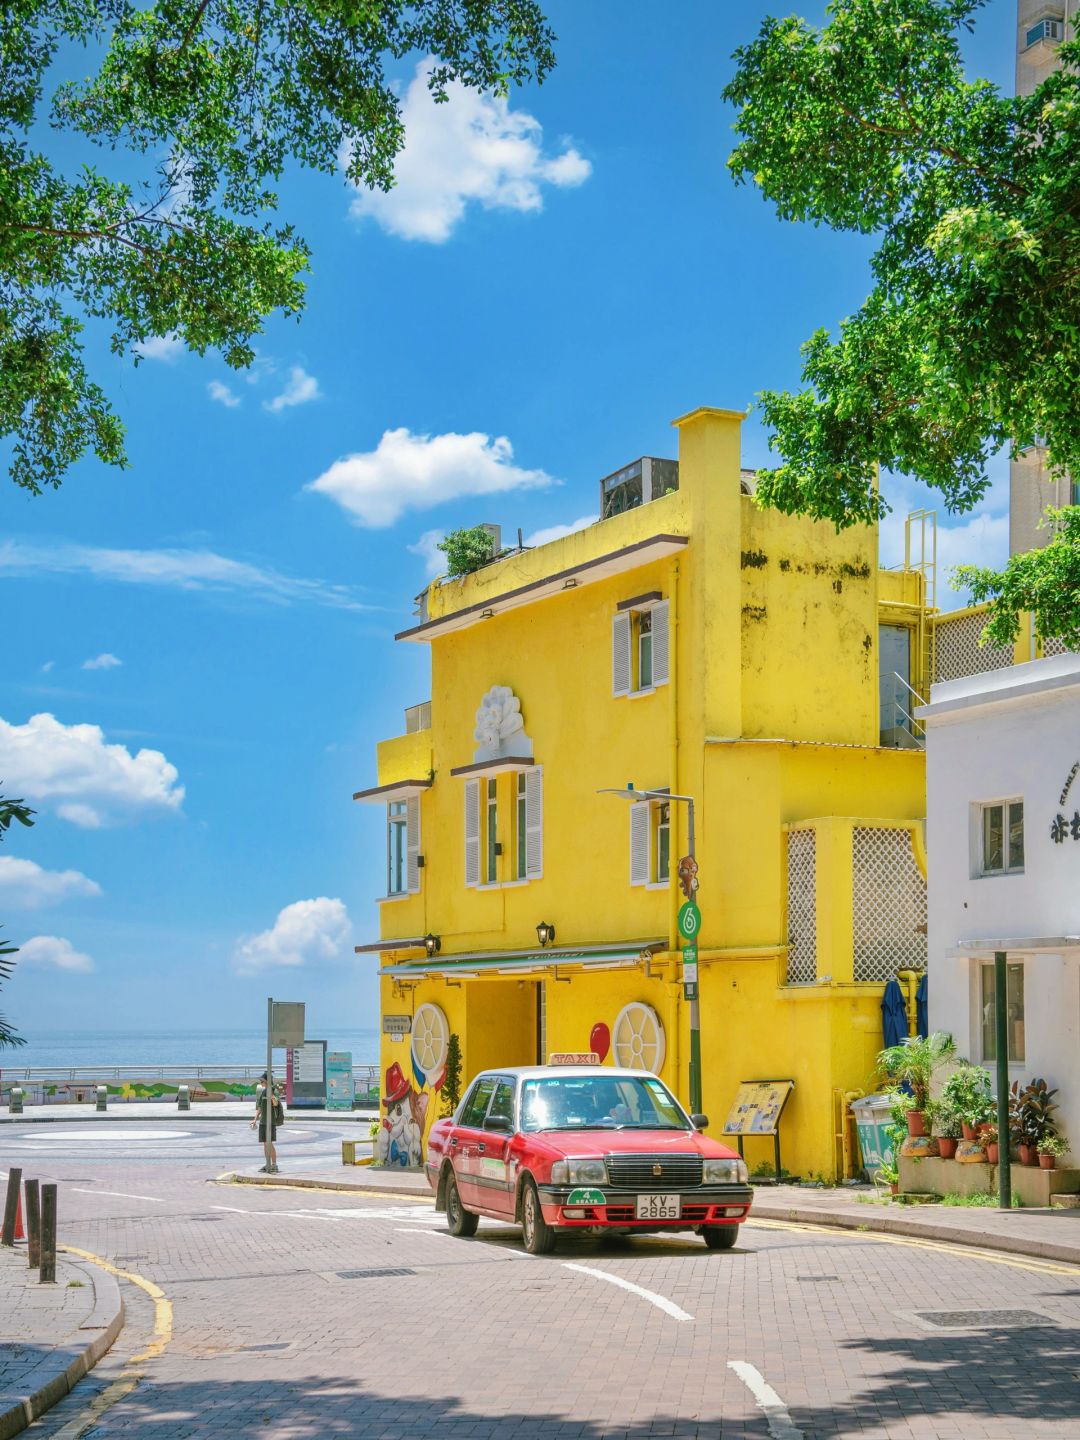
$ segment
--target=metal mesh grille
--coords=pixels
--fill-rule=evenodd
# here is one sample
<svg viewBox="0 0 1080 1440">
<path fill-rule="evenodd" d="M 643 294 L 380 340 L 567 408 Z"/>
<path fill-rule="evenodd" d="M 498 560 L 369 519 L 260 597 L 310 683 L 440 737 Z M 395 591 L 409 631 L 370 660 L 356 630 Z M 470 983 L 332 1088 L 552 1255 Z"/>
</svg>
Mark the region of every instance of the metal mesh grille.
<svg viewBox="0 0 1080 1440">
<path fill-rule="evenodd" d="M 887 982 L 900 969 L 925 970 L 927 962 L 927 912 L 926 885 L 914 856 L 910 830 L 855 827 L 852 832 L 853 972 L 854 981 Z"/>
<path fill-rule="evenodd" d="M 702 1156 L 698 1154 L 619 1154 L 608 1154 L 605 1158 L 610 1181 L 613 1186 L 645 1190 L 655 1190 L 670 1187 L 699 1186 L 702 1182 Z"/>
<path fill-rule="evenodd" d="M 938 618 L 934 624 L 935 681 L 940 682 L 988 672 L 1011 666 L 1014 662 L 1013 649 L 1009 647 L 981 646 L 979 640 L 987 619 L 987 610 L 980 610 L 953 618 L 947 615 Z"/>
<path fill-rule="evenodd" d="M 789 832 L 788 840 L 788 880 L 787 884 L 788 936 L 787 978 L 788 984 L 813 983 L 816 979 L 816 830 L 809 829 Z"/>
<path fill-rule="evenodd" d="M 1052 637 L 1042 641 L 1042 652 L 1044 658 L 1071 653 L 1063 641 L 1057 637 Z"/>
</svg>

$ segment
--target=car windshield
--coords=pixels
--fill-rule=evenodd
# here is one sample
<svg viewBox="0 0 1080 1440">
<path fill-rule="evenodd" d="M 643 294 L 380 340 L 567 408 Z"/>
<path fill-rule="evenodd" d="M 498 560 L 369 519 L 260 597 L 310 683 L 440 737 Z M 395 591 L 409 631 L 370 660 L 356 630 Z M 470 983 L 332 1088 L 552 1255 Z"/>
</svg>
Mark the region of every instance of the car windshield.
<svg viewBox="0 0 1080 1440">
<path fill-rule="evenodd" d="M 600 1129 L 688 1130 L 692 1127 L 685 1113 L 661 1081 L 653 1077 L 616 1077 L 599 1072 L 594 1075 L 556 1075 L 526 1079 L 522 1084 L 521 1105 L 521 1131 Z"/>
</svg>

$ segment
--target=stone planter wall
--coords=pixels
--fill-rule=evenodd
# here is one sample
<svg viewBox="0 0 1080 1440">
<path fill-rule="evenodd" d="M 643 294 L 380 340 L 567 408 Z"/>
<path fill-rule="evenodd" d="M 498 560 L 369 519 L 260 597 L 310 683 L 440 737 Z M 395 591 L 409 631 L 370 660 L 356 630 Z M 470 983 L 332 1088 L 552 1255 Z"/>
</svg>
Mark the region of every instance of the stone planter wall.
<svg viewBox="0 0 1080 1440">
<path fill-rule="evenodd" d="M 900 1191 L 940 1195 L 950 1194 L 971 1195 L 981 1194 L 996 1195 L 998 1184 L 998 1167 L 987 1164 L 963 1163 L 938 1158 L 916 1159 L 901 1157 L 899 1161 Z M 1080 1170 L 1059 1168 L 1049 1171 L 1013 1163 L 1011 1167 L 1012 1192 L 1025 1208 L 1047 1208 L 1052 1194 L 1080 1193 Z"/>
</svg>

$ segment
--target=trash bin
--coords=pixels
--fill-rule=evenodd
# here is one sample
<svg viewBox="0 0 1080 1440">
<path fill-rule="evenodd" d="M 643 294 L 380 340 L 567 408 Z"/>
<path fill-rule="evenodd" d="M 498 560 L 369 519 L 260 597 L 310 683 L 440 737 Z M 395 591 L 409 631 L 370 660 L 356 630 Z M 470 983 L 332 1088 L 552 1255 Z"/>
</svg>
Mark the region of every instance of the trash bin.
<svg viewBox="0 0 1080 1440">
<path fill-rule="evenodd" d="M 863 1165 L 869 1179 L 875 1181 L 882 1163 L 892 1163 L 895 1159 L 890 1139 L 887 1132 L 891 1121 L 891 1108 L 888 1096 L 883 1094 L 870 1094 L 850 1103 L 855 1117 L 860 1149 Z"/>
</svg>

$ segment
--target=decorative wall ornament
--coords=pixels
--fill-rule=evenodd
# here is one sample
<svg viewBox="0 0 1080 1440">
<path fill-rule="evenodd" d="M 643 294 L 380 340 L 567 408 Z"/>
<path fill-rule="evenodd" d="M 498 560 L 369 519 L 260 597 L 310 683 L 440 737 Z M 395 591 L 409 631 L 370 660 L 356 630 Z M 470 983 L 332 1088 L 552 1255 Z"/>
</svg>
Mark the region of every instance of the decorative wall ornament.
<svg viewBox="0 0 1080 1440">
<path fill-rule="evenodd" d="M 533 758 L 533 744 L 525 733 L 519 700 L 509 686 L 495 685 L 485 694 L 476 715 L 474 739 L 478 744 L 473 757 L 476 763 L 508 757 Z"/>
</svg>

